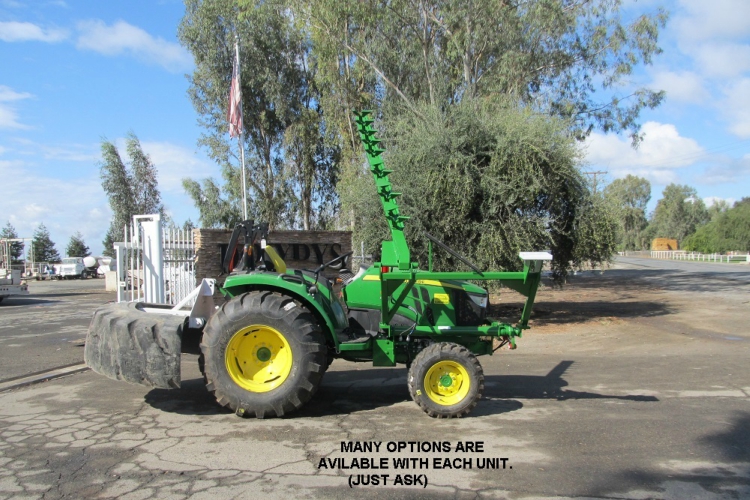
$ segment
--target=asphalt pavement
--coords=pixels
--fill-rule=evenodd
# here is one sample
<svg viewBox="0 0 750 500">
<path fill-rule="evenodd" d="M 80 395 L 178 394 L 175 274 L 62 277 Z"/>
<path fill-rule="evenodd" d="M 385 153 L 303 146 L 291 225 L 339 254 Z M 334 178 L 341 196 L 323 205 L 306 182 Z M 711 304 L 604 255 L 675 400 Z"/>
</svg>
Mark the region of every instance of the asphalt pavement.
<svg viewBox="0 0 750 500">
<path fill-rule="evenodd" d="M 750 386 L 747 270 L 682 269 L 641 259 L 620 259 L 616 270 L 573 277 L 564 297 L 588 296 L 583 309 L 589 320 L 582 323 L 551 314 L 544 327 L 525 333 L 518 350 L 481 358 L 487 382 L 484 396 L 468 419 L 431 420 L 408 398 L 404 368 L 385 369 L 335 360 L 314 399 L 299 412 L 278 420 L 243 419 L 221 409 L 205 389 L 195 355 L 184 355 L 182 389 L 158 390 L 112 381 L 89 371 L 0 394 L 0 498 L 328 498 L 626 498 L 711 499 L 750 498 Z M 54 363 L 55 352 L 65 363 L 83 351 L 68 341 L 83 334 L 94 306 L 113 297 L 83 281 L 70 289 L 56 289 L 0 306 L 0 379 Z M 582 305 L 552 300 L 554 292 L 546 292 L 539 311 L 560 311 Z M 37 353 L 44 361 L 29 363 L 22 358 Z M 387 468 L 362 468 L 362 464 L 381 465 L 384 458 Z"/>
</svg>

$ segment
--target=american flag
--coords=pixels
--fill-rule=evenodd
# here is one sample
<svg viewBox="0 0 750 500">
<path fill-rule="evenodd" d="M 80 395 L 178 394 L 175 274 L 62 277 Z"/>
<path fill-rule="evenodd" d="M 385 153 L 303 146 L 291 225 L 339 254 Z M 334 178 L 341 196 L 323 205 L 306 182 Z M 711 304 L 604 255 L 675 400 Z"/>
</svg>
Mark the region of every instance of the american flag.
<svg viewBox="0 0 750 500">
<path fill-rule="evenodd" d="M 233 66 L 233 71 L 229 96 L 229 104 L 227 114 L 227 119 L 229 123 L 229 129 L 230 137 L 237 137 L 242 133 L 243 127 L 242 106 L 240 81 L 239 60 L 239 50 L 237 44 L 235 46 L 235 56 Z"/>
</svg>

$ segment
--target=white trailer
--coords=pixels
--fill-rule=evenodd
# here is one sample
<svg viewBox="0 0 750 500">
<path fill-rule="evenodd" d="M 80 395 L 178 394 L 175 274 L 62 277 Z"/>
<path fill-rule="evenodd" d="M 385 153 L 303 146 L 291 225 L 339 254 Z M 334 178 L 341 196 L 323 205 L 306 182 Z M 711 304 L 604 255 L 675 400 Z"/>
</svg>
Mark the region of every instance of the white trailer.
<svg viewBox="0 0 750 500">
<path fill-rule="evenodd" d="M 3 268 L 0 268 L 0 303 L 7 297 L 17 295 L 29 295 L 27 284 L 21 278 L 21 271 Z"/>
</svg>

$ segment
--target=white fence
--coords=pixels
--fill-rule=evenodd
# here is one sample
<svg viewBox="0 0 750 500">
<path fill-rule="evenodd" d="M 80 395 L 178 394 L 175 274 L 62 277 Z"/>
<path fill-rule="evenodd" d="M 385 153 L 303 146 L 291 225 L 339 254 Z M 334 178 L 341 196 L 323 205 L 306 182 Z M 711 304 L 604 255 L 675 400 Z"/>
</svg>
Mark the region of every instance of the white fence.
<svg viewBox="0 0 750 500">
<path fill-rule="evenodd" d="M 137 301 L 160 304 L 177 304 L 190 294 L 196 287 L 194 260 L 195 260 L 195 248 L 192 236 L 192 232 L 175 228 L 162 228 L 160 215 L 138 215 L 133 217 L 133 225 L 124 229 L 124 241 L 115 243 L 118 279 L 117 296 L 118 302 Z"/>
<path fill-rule="evenodd" d="M 750 263 L 750 254 L 729 254 L 725 255 L 719 254 L 704 254 L 695 252 L 677 251 L 651 251 L 651 257 L 658 259 L 683 260 L 688 261 L 711 262 L 719 263 L 723 262 L 728 263 L 734 262 L 737 263 L 741 262 Z"/>
</svg>

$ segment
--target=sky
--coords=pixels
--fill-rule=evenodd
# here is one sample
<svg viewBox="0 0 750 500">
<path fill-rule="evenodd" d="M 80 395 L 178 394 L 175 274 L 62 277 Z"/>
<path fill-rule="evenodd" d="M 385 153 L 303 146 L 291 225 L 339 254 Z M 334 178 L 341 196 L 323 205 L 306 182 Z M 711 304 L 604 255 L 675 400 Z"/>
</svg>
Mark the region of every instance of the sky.
<svg viewBox="0 0 750 500">
<path fill-rule="evenodd" d="M 71 236 L 79 230 L 94 254 L 101 254 L 104 236 L 112 215 L 100 183 L 100 141 L 105 138 L 123 147 L 126 133 L 134 132 L 158 169 L 160 190 L 168 213 L 176 223 L 198 220 L 198 213 L 181 186 L 181 178 L 221 177 L 219 169 L 196 144 L 202 131 L 187 94 L 187 75 L 193 71 L 192 55 L 179 44 L 176 33 L 185 8 L 180 0 L 77 1 L 73 0 L 0 0 L 0 228 L 9 221 L 21 237 L 30 238 L 41 222 L 45 225 L 62 256 Z M 665 8 L 671 16 L 659 39 L 663 51 L 650 66 L 639 68 L 625 84 L 629 87 L 645 86 L 668 92 L 661 107 L 643 112 L 640 121 L 645 138 L 635 151 L 626 135 L 593 133 L 585 143 L 585 171 L 606 171 L 605 182 L 631 174 L 647 178 L 652 184 L 651 210 L 667 184 L 674 182 L 694 187 L 708 205 L 721 198 L 733 202 L 750 195 L 750 0 L 624 0 L 625 13 L 629 16 Z"/>
</svg>

